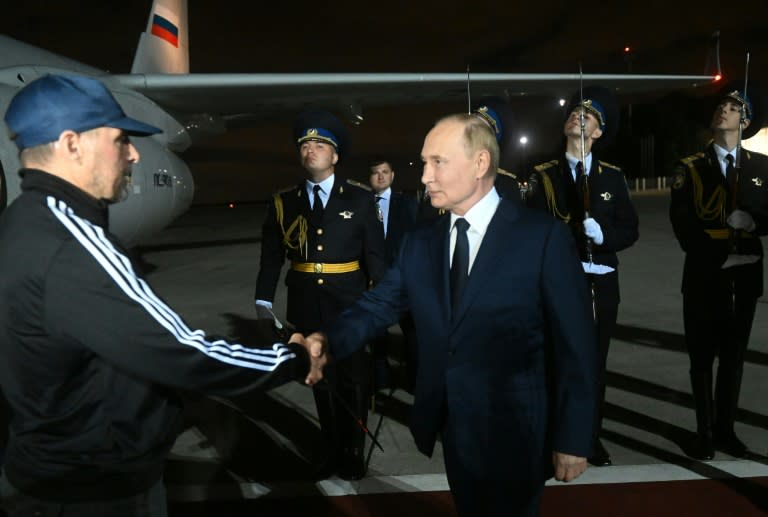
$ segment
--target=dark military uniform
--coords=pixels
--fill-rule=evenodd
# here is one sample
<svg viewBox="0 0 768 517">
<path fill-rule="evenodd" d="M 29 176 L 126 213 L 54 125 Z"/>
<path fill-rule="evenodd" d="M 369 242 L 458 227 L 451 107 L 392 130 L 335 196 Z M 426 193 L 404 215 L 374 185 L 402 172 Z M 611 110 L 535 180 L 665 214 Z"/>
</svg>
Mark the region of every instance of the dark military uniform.
<svg viewBox="0 0 768 517">
<path fill-rule="evenodd" d="M 500 168 L 499 167 L 494 185 L 497 191 L 501 197 L 518 203 L 522 203 L 521 194 L 521 187 L 519 178 L 516 174 Z"/>
<path fill-rule="evenodd" d="M 286 276 L 287 294 L 287 319 L 299 332 L 307 333 L 323 328 L 359 297 L 372 282 L 379 281 L 387 265 L 383 233 L 376 215 L 374 200 L 369 187 L 337 176 L 320 221 L 313 220 L 305 183 L 275 194 L 269 208 L 262 232 L 261 266 L 256 285 L 255 299 L 272 301 L 286 255 L 291 264 Z M 344 408 L 333 402 L 322 383 L 314 390 L 321 427 L 329 449 L 328 467 L 350 477 L 360 477 L 365 436 Z M 325 370 L 328 382 L 335 384 L 340 394 L 364 421 L 367 415 L 366 399 L 369 370 L 364 350 Z"/>
<path fill-rule="evenodd" d="M 715 445 L 732 437 L 743 369 L 744 355 L 748 342 L 757 300 L 763 293 L 763 271 L 762 258 L 755 263 L 726 268 L 721 268 L 729 253 L 729 235 L 733 235 L 726 223 L 726 218 L 735 207 L 729 193 L 729 184 L 723 174 L 712 144 L 705 151 L 681 160 L 676 167 L 671 190 L 670 218 L 676 237 L 685 254 L 682 288 L 685 335 L 691 366 L 690 373 L 696 408 L 699 442 L 691 451 L 692 456 L 707 459 L 712 457 L 713 432 Z M 768 235 L 768 156 L 743 150 L 738 192 L 738 208 L 751 214 L 756 224 L 755 232 L 738 231 L 738 253 L 763 257 L 763 251 L 759 235 Z M 716 355 L 719 359 L 713 409 L 712 390 L 713 378 L 712 369 Z M 720 447 L 731 454 L 743 455 L 742 444 L 736 448 Z"/>
<path fill-rule="evenodd" d="M 604 239 L 601 245 L 591 243 L 592 263 L 613 267 L 615 271 L 605 274 L 586 274 L 594 291 L 594 300 L 599 351 L 599 387 L 598 394 L 600 403 L 595 429 L 598 434 L 601 428 L 602 409 L 605 393 L 605 368 L 610 341 L 617 317 L 619 300 L 618 263 L 617 252 L 630 247 L 638 238 L 638 217 L 631 200 L 624 175 L 618 167 L 596 160 L 593 154 L 588 180 L 589 192 L 589 215 L 600 225 Z M 582 262 L 588 262 L 587 245 L 583 223 L 585 216 L 583 193 L 577 187 L 567 160 L 563 158 L 536 166 L 529 177 L 526 201 L 529 206 L 547 211 L 568 224 L 576 241 Z"/>
</svg>

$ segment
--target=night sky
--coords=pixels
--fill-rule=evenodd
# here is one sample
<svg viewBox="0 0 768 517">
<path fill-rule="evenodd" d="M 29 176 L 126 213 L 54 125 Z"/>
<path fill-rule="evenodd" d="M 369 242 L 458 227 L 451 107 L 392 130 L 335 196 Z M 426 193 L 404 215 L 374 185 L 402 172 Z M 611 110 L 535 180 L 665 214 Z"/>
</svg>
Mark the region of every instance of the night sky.
<svg viewBox="0 0 768 517">
<path fill-rule="evenodd" d="M 625 1 L 606 7 L 593 2 L 576 9 L 574 2 L 495 2 L 490 0 L 419 2 L 401 0 L 367 3 L 343 0 L 327 4 L 306 1 L 278 2 L 259 8 L 264 2 L 193 1 L 189 7 L 191 70 L 195 72 L 462 72 L 469 66 L 473 72 L 576 72 L 580 61 L 586 73 L 704 73 L 708 39 L 719 29 L 721 65 L 726 77 L 742 77 L 746 51 L 751 53 L 750 76 L 768 85 L 768 1 L 743 2 L 718 9 L 701 10 L 703 2 Z M 111 72 L 129 72 L 139 33 L 146 27 L 150 0 L 80 0 L 75 4 L 52 0 L 26 0 L 3 6 L 0 32 Z M 198 183 L 198 202 L 265 199 L 270 191 L 289 184 L 301 176 L 290 139 L 291 112 L 284 117 L 252 129 L 239 129 L 200 144 L 185 154 Z M 367 179 L 362 163 L 369 153 L 383 152 L 394 156 L 400 187 L 413 187 L 418 183 L 419 167 L 407 170 L 407 162 L 418 157 L 423 137 L 437 115 L 466 109 L 466 105 L 438 104 L 418 107 L 366 109 L 364 126 L 350 129 L 354 147 L 344 164 L 346 175 Z M 529 101 L 515 101 L 519 131 L 531 135 L 528 161 L 557 147 L 560 114 Z M 632 47 L 631 60 L 622 53 L 626 45 Z M 511 165 L 522 167 L 522 156 L 516 156 Z"/>
</svg>

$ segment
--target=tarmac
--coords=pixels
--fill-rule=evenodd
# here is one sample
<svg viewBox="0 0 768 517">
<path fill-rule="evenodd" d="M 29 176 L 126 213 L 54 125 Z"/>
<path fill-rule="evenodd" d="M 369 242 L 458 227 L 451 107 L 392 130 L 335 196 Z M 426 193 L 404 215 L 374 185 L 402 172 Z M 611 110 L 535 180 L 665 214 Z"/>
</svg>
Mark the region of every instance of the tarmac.
<svg viewBox="0 0 768 517">
<path fill-rule="evenodd" d="M 746 360 L 736 431 L 751 451 L 746 459 L 734 459 L 719 451 L 710 463 L 690 460 L 681 447 L 694 436 L 695 422 L 683 333 L 681 282 L 683 254 L 674 237 L 668 217 L 669 195 L 665 189 L 632 192 L 640 220 L 639 242 L 619 254 L 621 298 L 617 327 L 609 353 L 603 442 L 613 458 L 613 467 L 590 468 L 570 486 L 722 479 L 759 479 L 768 476 L 768 409 L 765 395 L 768 391 L 768 296 L 759 299 Z M 296 382 L 265 392 L 222 402 L 189 393 L 188 424 L 169 457 L 166 479 L 170 500 L 179 503 L 307 496 L 333 497 L 368 494 L 443 493 L 447 490 L 440 445 L 430 459 L 417 452 L 407 427 L 412 396 L 400 387 L 391 393 L 380 392 L 368 422 L 372 431 L 380 425 L 378 436 L 384 451 L 372 450 L 367 478 L 357 482 L 314 479 L 313 463 L 320 443 L 312 391 Z M 267 206 L 261 204 L 245 204 L 232 207 L 196 205 L 163 232 L 135 248 L 147 268 L 151 285 L 191 326 L 245 341 L 255 338 L 253 292 L 259 267 L 261 223 Z M 275 314 L 284 316 L 285 288 L 281 280 L 275 302 Z M 399 373 L 401 350 L 393 348 L 391 365 Z M 763 502 L 751 504 L 758 516 L 767 509 Z"/>
</svg>

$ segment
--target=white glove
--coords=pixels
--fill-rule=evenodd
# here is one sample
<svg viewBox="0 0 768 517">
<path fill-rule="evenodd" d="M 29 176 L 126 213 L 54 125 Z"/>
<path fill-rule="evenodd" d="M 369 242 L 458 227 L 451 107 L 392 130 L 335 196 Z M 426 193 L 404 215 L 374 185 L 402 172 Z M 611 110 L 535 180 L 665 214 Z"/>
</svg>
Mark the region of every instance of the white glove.
<svg viewBox="0 0 768 517">
<path fill-rule="evenodd" d="M 754 231 L 756 225 L 752 216 L 747 212 L 742 210 L 736 209 L 727 217 L 726 222 L 732 228 L 738 230 L 744 230 L 748 232 Z"/>
<path fill-rule="evenodd" d="M 600 226 L 594 218 L 588 218 L 583 221 L 584 227 L 584 231 L 587 237 L 591 238 L 595 244 L 600 245 L 604 242 L 604 237 Z"/>
</svg>

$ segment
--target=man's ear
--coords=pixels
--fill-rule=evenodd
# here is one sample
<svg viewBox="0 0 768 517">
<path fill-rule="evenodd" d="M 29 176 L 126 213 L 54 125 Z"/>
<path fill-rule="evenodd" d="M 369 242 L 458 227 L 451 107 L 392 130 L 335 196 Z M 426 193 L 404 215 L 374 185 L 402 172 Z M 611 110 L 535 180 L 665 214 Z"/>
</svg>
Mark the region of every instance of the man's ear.
<svg viewBox="0 0 768 517">
<path fill-rule="evenodd" d="M 58 152 L 62 153 L 60 156 L 79 161 L 81 153 L 81 139 L 79 134 L 71 130 L 64 130 L 59 136 L 55 144 L 55 147 Z"/>
<path fill-rule="evenodd" d="M 476 160 L 476 179 L 480 179 L 487 174 L 490 167 L 490 152 L 486 149 L 482 149 L 477 153 Z"/>
<path fill-rule="evenodd" d="M 335 151 L 334 151 L 332 160 L 332 164 L 334 165 L 338 162 L 339 156 L 337 152 Z"/>
<path fill-rule="evenodd" d="M 743 125 L 742 129 L 744 129 L 748 128 L 751 122 L 751 120 L 749 119 L 745 119 L 743 123 Z"/>
<path fill-rule="evenodd" d="M 598 126 L 593 132 L 591 136 L 592 140 L 596 140 L 598 139 L 602 136 L 603 132 Z"/>
</svg>

